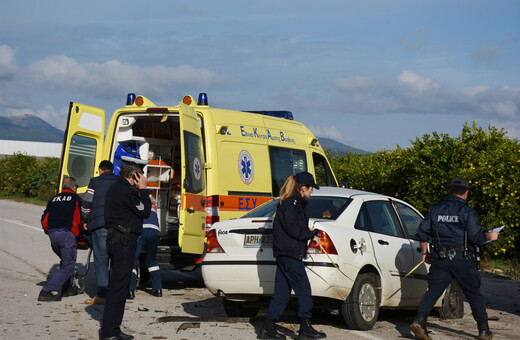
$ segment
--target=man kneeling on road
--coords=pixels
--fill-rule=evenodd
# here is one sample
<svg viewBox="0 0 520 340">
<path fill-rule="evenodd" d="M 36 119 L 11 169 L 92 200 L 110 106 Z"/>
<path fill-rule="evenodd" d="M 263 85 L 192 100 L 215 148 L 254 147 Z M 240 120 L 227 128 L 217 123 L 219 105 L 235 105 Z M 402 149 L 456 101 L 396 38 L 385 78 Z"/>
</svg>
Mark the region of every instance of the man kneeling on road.
<svg viewBox="0 0 520 340">
<path fill-rule="evenodd" d="M 77 251 L 77 247 L 76 238 L 83 227 L 80 210 L 81 202 L 80 198 L 76 193 L 77 185 L 74 177 L 68 177 L 63 180 L 63 191 L 50 200 L 42 216 L 41 223 L 45 232 L 50 238 L 52 250 L 60 257 L 60 268 L 44 286 L 39 295 L 38 301 L 60 301 L 61 297 L 58 290 L 62 289 L 62 296 L 68 296 L 77 294 L 70 284 L 70 279 L 76 263 Z"/>
</svg>

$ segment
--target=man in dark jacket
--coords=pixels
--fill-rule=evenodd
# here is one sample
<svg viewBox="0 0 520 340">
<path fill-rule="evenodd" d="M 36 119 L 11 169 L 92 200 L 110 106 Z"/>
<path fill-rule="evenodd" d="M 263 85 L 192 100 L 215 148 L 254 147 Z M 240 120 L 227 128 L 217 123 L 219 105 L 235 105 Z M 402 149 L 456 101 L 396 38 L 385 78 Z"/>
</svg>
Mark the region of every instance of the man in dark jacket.
<svg viewBox="0 0 520 340">
<path fill-rule="evenodd" d="M 450 195 L 444 201 L 430 209 L 418 228 L 417 238 L 420 242 L 423 258 L 426 263 L 431 263 L 428 278 L 429 287 L 421 301 L 416 318 L 410 327 L 416 338 L 422 340 L 431 340 L 426 329 L 427 318 L 433 306 L 453 279 L 457 281 L 469 303 L 478 326 L 479 335 L 477 339 L 486 340 L 492 339 L 493 335 L 488 326 L 486 307 L 480 289 L 480 277 L 474 260 L 475 254 L 475 247 L 485 244 L 489 240 L 496 240 L 498 236 L 497 231 L 484 232 L 476 212 L 466 204 L 470 189 L 469 182 L 463 178 L 455 178 L 451 184 Z M 432 243 L 432 254 L 428 253 L 428 242 Z"/>
<path fill-rule="evenodd" d="M 76 264 L 77 250 L 76 237 L 82 228 L 81 213 L 80 214 L 81 199 L 76 193 L 77 185 L 74 177 L 68 177 L 63 180 L 63 190 L 49 201 L 41 219 L 41 223 L 45 233 L 49 236 L 54 253 L 60 258 L 60 268 L 44 286 L 39 295 L 38 301 L 60 301 L 61 297 L 58 292 L 62 288 L 62 295 L 66 294 L 67 290 L 70 286 L 70 278 Z"/>
<path fill-rule="evenodd" d="M 86 224 L 89 235 L 89 241 L 91 242 L 94 258 L 94 266 L 97 284 L 97 295 L 92 298 L 85 300 L 85 304 L 104 304 L 108 288 L 109 277 L 108 264 L 108 258 L 106 242 L 107 238 L 107 229 L 104 228 L 105 224 L 104 212 L 105 198 L 109 188 L 120 178 L 113 173 L 113 165 L 109 160 L 105 160 L 99 163 L 99 176 L 91 178 L 82 202 L 82 211 L 84 223 Z"/>
<path fill-rule="evenodd" d="M 151 209 L 151 203 L 145 177 L 137 164 L 125 161 L 121 167 L 119 180 L 109 188 L 105 201 L 105 227 L 108 228 L 107 243 L 108 254 L 111 261 L 111 272 L 109 282 L 109 288 L 106 301 L 100 334 L 101 339 L 133 339 L 133 336 L 123 333 L 120 328 L 123 318 L 126 299 L 129 289 L 131 275 L 135 257 L 138 239 L 142 232 L 143 219 L 149 217 Z"/>
</svg>

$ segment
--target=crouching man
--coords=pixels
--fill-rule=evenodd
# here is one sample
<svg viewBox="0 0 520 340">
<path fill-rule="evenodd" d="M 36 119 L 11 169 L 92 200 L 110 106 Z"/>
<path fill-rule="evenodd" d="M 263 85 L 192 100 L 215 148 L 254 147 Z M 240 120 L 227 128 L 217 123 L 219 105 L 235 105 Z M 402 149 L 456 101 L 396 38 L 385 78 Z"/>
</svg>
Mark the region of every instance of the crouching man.
<svg viewBox="0 0 520 340">
<path fill-rule="evenodd" d="M 70 286 L 70 279 L 76 263 L 77 253 L 77 247 L 76 238 L 83 227 L 80 209 L 81 207 L 81 199 L 76 193 L 77 185 L 74 177 L 68 177 L 63 180 L 63 190 L 49 201 L 41 219 L 41 223 L 45 233 L 49 236 L 52 249 L 56 255 L 60 258 L 60 268 L 44 286 L 39 295 L 38 301 L 60 301 L 62 296 L 69 296 L 74 294 L 73 290 Z M 62 294 L 58 293 L 61 288 Z"/>
</svg>

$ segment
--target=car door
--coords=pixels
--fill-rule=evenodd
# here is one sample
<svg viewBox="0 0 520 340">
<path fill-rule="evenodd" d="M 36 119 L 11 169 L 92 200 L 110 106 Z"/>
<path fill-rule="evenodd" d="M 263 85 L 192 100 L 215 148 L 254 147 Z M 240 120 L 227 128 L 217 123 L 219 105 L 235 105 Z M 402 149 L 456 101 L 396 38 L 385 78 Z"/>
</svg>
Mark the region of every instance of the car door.
<svg viewBox="0 0 520 340">
<path fill-rule="evenodd" d="M 204 157 L 200 125 L 198 117 L 194 110 L 189 106 L 181 103 L 180 107 L 181 149 L 182 154 L 181 161 L 181 175 L 183 180 L 181 189 L 182 201 L 180 213 L 179 238 L 179 245 L 183 253 L 202 254 L 204 247 L 204 243 L 206 219 L 205 207 L 206 193 L 204 166 Z"/>
<path fill-rule="evenodd" d="M 382 304 L 393 306 L 405 306 L 411 303 L 406 301 L 412 288 L 410 284 L 410 278 L 403 278 L 413 267 L 413 255 L 411 245 L 407 238 L 405 238 L 396 214 L 389 200 L 377 199 L 365 201 L 364 206 L 369 222 L 369 232 L 375 254 L 374 255 L 383 277 L 382 282 L 383 295 Z"/>
<path fill-rule="evenodd" d="M 74 177 L 78 185 L 77 193 L 84 193 L 88 185 L 90 178 L 96 175 L 98 170 L 98 166 L 102 159 L 105 114 L 104 110 L 97 108 L 77 103 L 71 102 L 69 108 L 67 123 L 65 131 L 59 174 L 58 193 L 62 188 L 62 181 L 64 177 Z"/>
<path fill-rule="evenodd" d="M 416 299 L 417 305 L 427 289 L 427 283 L 426 276 L 430 266 L 424 263 L 420 265 L 419 264 L 422 260 L 422 252 L 419 241 L 415 239 L 416 232 L 423 218 L 419 213 L 410 207 L 402 203 L 393 200 L 392 202 L 398 213 L 402 225 L 404 229 L 412 250 L 413 260 L 413 266 L 414 268 L 419 265 L 406 279 L 410 289 L 407 295 L 407 298 L 412 299 Z"/>
</svg>

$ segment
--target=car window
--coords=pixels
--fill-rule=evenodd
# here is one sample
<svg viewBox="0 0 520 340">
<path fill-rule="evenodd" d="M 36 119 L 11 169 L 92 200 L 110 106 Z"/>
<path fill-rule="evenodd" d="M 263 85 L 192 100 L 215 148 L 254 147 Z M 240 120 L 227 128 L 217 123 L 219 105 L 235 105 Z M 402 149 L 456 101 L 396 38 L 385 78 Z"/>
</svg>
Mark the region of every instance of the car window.
<svg viewBox="0 0 520 340">
<path fill-rule="evenodd" d="M 422 217 L 415 211 L 409 207 L 403 204 L 398 202 L 393 202 L 400 216 L 407 234 L 409 238 L 414 239 L 417 232 L 418 227 L 422 220 Z"/>
<path fill-rule="evenodd" d="M 396 216 L 392 207 L 388 201 L 369 201 L 364 203 L 368 216 L 370 223 L 370 230 L 377 233 L 399 237 L 403 236 Z"/>
<path fill-rule="evenodd" d="M 360 210 L 357 218 L 355 224 L 355 229 L 370 231 L 370 226 L 366 213 L 365 205 L 363 205 Z"/>
<path fill-rule="evenodd" d="M 345 197 L 312 196 L 308 200 L 307 210 L 310 218 L 336 220 L 347 207 L 351 203 L 352 199 Z M 279 199 L 277 198 L 264 204 L 242 216 L 241 218 L 264 217 L 272 217 L 275 215 L 277 206 Z"/>
</svg>

